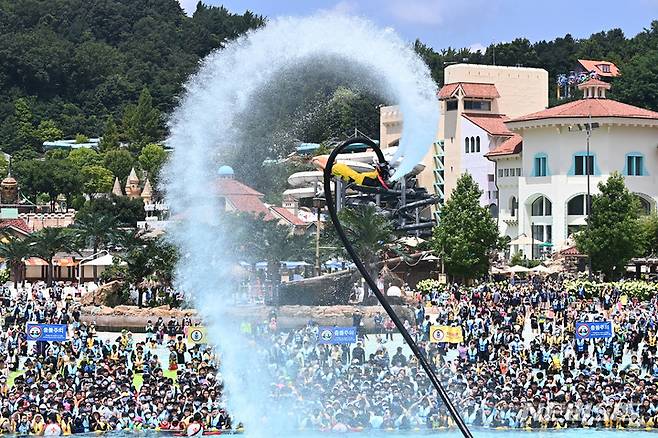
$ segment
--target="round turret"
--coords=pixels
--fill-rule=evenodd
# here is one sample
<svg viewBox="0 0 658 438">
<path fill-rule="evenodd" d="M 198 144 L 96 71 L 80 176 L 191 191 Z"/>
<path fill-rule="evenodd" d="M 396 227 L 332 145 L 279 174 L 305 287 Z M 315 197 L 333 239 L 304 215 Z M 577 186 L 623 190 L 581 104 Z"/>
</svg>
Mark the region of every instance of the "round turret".
<svg viewBox="0 0 658 438">
<path fill-rule="evenodd" d="M 218 170 L 218 176 L 222 178 L 232 179 L 234 176 L 234 172 L 233 168 L 227 165 L 222 165 Z"/>
<path fill-rule="evenodd" d="M 18 187 L 17 180 L 10 175 L 9 175 L 0 182 L 0 195 L 2 204 L 16 204 L 18 201 Z"/>
</svg>

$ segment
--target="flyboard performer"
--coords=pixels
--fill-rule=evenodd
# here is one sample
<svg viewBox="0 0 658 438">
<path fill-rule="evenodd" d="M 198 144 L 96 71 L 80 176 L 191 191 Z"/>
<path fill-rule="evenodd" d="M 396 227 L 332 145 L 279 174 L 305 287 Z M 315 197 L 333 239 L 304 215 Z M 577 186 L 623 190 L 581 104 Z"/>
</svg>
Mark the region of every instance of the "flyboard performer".
<svg viewBox="0 0 658 438">
<path fill-rule="evenodd" d="M 393 196 L 403 192 L 396 190 L 396 182 L 390 179 L 390 167 L 379 145 L 370 139 L 357 137 L 349 140 L 334 148 L 328 157 L 316 157 L 313 161 L 314 166 L 323 170 L 324 195 L 328 211 L 338 236 L 364 279 L 383 307 L 412 351 L 458 427 L 464 438 L 472 438 L 472 435 L 431 366 L 427 358 L 421 351 L 380 289 L 349 240 L 339 218 L 332 191 L 332 179 L 337 178 L 347 182 L 351 189 L 367 193 L 383 193 Z M 356 143 L 364 143 L 375 153 L 376 159 L 374 170 L 361 172 L 344 163 L 337 162 L 338 155 L 349 146 Z"/>
</svg>

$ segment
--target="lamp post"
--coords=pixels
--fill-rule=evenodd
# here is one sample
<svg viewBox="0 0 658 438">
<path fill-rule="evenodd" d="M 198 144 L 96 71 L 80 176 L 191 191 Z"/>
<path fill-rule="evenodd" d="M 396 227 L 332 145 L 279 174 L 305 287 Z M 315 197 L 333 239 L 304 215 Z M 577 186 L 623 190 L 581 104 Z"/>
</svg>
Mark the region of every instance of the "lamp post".
<svg viewBox="0 0 658 438">
<path fill-rule="evenodd" d="M 586 226 L 589 231 L 590 226 L 591 204 L 591 187 L 590 178 L 594 168 L 594 160 L 590 154 L 590 141 L 592 129 L 600 127 L 598 123 L 594 124 L 592 122 L 592 117 L 590 112 L 588 119 L 588 123 L 586 126 L 586 159 L 585 166 L 587 187 L 586 204 L 585 202 L 586 214 Z M 592 281 L 592 265 L 591 256 L 588 256 L 588 280 Z"/>
<path fill-rule="evenodd" d="M 534 222 L 531 222 L 531 260 L 534 260 L 535 258 L 535 233 L 535 229 Z"/>
<path fill-rule="evenodd" d="M 325 199 L 317 196 L 313 198 L 313 205 L 316 210 L 317 214 L 316 226 L 315 247 L 315 272 L 316 276 L 321 276 L 320 251 L 320 241 L 321 219 L 321 212 L 325 205 Z"/>
</svg>

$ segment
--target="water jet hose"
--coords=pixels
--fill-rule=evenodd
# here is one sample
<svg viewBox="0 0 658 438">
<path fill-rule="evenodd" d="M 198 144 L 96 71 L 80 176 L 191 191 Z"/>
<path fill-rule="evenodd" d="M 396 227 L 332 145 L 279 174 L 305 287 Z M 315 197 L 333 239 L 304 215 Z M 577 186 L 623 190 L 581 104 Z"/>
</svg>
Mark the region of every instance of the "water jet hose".
<svg viewBox="0 0 658 438">
<path fill-rule="evenodd" d="M 457 425 L 465 438 L 473 438 L 471 433 L 453 404 L 438 378 L 432 369 L 427 359 L 422 353 L 384 295 L 379 289 L 347 237 L 338 217 L 331 189 L 332 167 L 339 153 L 349 145 L 356 143 L 364 143 L 374 150 L 380 164 L 386 165 L 386 161 L 378 145 L 368 138 L 361 138 L 357 137 L 349 140 L 336 147 L 329 156 L 324 171 L 324 191 L 327 207 L 332 221 L 345 248 L 368 285 L 397 328 L 416 357 Z"/>
</svg>

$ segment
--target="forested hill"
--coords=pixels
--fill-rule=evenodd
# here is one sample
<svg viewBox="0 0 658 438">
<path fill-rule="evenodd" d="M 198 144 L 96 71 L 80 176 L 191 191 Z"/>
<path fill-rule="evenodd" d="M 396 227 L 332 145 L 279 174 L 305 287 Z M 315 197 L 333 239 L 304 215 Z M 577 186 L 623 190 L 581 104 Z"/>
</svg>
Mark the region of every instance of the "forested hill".
<svg viewBox="0 0 658 438">
<path fill-rule="evenodd" d="M 78 133 L 93 136 L 102 135 L 108 114 L 120 123 L 126 105 L 136 103 L 143 88 L 148 87 L 155 107 L 165 114 L 171 110 L 185 78 L 196 69 L 199 60 L 211 51 L 246 31 L 264 24 L 264 18 L 247 11 L 242 15 L 234 14 L 221 7 L 209 7 L 199 4 L 193 16 L 187 17 L 176 0 L 0 0 L 0 148 L 9 153 L 26 147 L 17 134 L 16 100 L 26 97 L 35 127 L 43 120 L 50 120 L 57 130 L 69 136 Z"/>
<path fill-rule="evenodd" d="M 41 142 L 63 136 L 70 138 L 78 134 L 97 136 L 111 132 L 113 139 L 131 143 L 135 154 L 147 143 L 161 141 L 165 134 L 163 122 L 175 104 L 185 78 L 197 69 L 199 60 L 211 51 L 248 30 L 264 25 L 264 18 L 251 12 L 235 14 L 222 7 L 210 7 L 199 3 L 191 18 L 183 12 L 177 0 L 0 0 L 0 150 L 15 154 L 16 161 L 41 156 Z M 428 64 L 437 83 L 442 85 L 444 67 L 452 62 L 493 63 L 500 65 L 518 65 L 546 68 L 550 73 L 551 96 L 555 96 L 555 77 L 561 73 L 568 73 L 578 58 L 613 60 L 621 69 L 623 75 L 614 81 L 612 96 L 628 103 L 658 110 L 658 21 L 654 21 L 646 30 L 629 38 L 619 29 L 600 32 L 584 39 L 575 39 L 569 35 L 549 41 L 532 42 L 522 38 L 489 46 L 484 52 L 472 52 L 467 49 L 433 49 L 416 40 L 415 48 Z M 300 96 L 300 108 L 313 107 L 320 116 L 313 117 L 313 123 L 293 135 L 308 141 L 319 141 L 340 136 L 357 126 L 369 135 L 378 136 L 378 114 L 371 109 L 381 102 L 361 90 L 329 90 L 337 81 L 326 86 L 320 96 Z M 300 124 L 296 120 L 279 122 L 279 132 Z M 268 144 L 264 136 L 257 143 Z"/>
<path fill-rule="evenodd" d="M 446 65 L 457 62 L 533 67 L 544 68 L 549 72 L 549 80 L 551 103 L 554 104 L 557 75 L 569 73 L 574 67 L 578 59 L 606 60 L 613 62 L 620 68 L 622 76 L 614 80 L 611 96 L 627 103 L 652 109 L 658 111 L 658 21 L 652 21 L 645 30 L 634 36 L 626 36 L 621 29 L 614 29 L 593 34 L 588 38 L 577 39 L 568 34 L 550 41 L 540 41 L 533 43 L 524 38 L 518 38 L 510 42 L 493 44 L 486 48 L 485 52 L 450 48 L 439 50 L 432 49 L 417 40 L 414 47 L 430 67 L 434 78 L 439 84 L 443 84 L 443 70 Z"/>
</svg>

